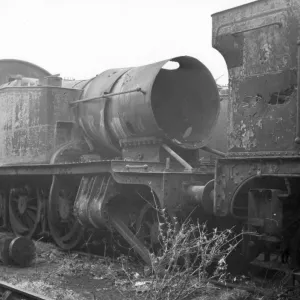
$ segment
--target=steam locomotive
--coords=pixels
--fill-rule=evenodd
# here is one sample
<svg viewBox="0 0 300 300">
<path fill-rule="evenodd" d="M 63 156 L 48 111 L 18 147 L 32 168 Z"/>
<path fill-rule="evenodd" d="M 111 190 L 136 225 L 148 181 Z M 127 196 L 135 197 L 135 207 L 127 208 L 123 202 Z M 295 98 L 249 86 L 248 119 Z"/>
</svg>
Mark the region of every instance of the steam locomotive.
<svg viewBox="0 0 300 300">
<path fill-rule="evenodd" d="M 300 74 L 299 22 L 300 18 L 300 2 L 296 0 L 261 0 L 212 15 L 213 27 L 212 46 L 222 54 L 227 64 L 229 75 L 229 85 L 228 126 L 227 130 L 228 146 L 226 158 L 217 159 L 215 179 L 213 214 L 218 218 L 230 217 L 235 219 L 244 227 L 246 232 L 241 250 L 245 263 L 253 262 L 272 269 L 285 263 L 293 269 L 300 267 L 300 218 L 299 186 L 300 122 Z"/>
<path fill-rule="evenodd" d="M 186 217 L 194 206 L 201 207 L 201 215 L 205 221 L 212 216 L 217 224 L 230 220 L 247 229 L 240 252 L 246 264 L 262 257 L 261 263 L 271 264 L 274 257 L 280 257 L 282 263 L 289 263 L 293 268 L 300 265 L 300 205 L 299 198 L 300 150 L 300 94 L 297 88 L 300 84 L 300 47 L 299 36 L 300 2 L 296 0 L 262 0 L 213 14 L 213 47 L 223 55 L 229 71 L 229 101 L 220 101 L 218 88 L 209 70 L 199 61 L 191 57 L 177 57 L 170 60 L 178 65 L 174 70 L 166 68 L 169 59 L 142 67 L 108 70 L 89 80 L 77 81 L 64 80 L 30 63 L 14 60 L 0 60 L 0 177 L 0 221 L 2 226 L 10 226 L 16 234 L 30 236 L 49 232 L 57 244 L 65 250 L 76 246 L 82 238 L 85 228 L 115 228 L 145 261 L 149 263 L 148 249 L 157 245 L 158 222 L 154 212 L 155 207 L 165 207 L 169 214 Z"/>
<path fill-rule="evenodd" d="M 0 61 L 0 165 L 1 189 L 0 206 L 0 218 L 2 227 L 10 227 L 15 234 L 30 237 L 49 233 L 57 244 L 64 249 L 72 249 L 80 243 L 86 228 L 111 228 L 117 231 L 144 260 L 149 263 L 148 248 L 154 248 L 157 243 L 158 222 L 154 209 L 164 207 L 170 215 L 187 214 L 190 207 L 201 204 L 205 211 L 211 211 L 214 170 L 214 156 L 225 154 L 207 145 L 224 141 L 225 135 L 220 132 L 221 139 L 210 139 L 217 121 L 219 129 L 224 131 L 225 114 L 218 120 L 220 108 L 219 90 L 209 70 L 199 61 L 191 57 L 176 57 L 171 60 L 177 64 L 175 69 L 167 69 L 168 60 L 141 67 L 108 70 L 88 80 L 64 80 L 31 63 L 12 59 Z M 227 101 L 222 101 L 225 108 Z"/>
</svg>

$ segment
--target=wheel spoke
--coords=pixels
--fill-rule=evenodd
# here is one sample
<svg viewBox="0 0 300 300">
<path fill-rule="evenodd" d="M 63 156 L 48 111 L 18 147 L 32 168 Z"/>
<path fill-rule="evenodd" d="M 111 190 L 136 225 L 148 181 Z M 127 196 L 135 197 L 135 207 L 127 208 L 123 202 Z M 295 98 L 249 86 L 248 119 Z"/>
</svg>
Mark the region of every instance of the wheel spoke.
<svg viewBox="0 0 300 300">
<path fill-rule="evenodd" d="M 33 192 L 27 193 L 28 189 L 16 188 L 11 190 L 9 200 L 9 211 L 10 221 L 13 232 L 17 235 L 25 236 L 31 238 L 37 231 L 39 223 L 39 217 L 42 208 L 41 204 L 38 200 L 38 193 L 37 189 L 29 189 Z"/>
<path fill-rule="evenodd" d="M 30 217 L 28 215 L 24 214 L 23 217 L 24 222 L 27 226 L 29 231 L 29 229 L 34 225 L 34 221 L 30 219 Z"/>
<path fill-rule="evenodd" d="M 39 209 L 35 206 L 31 205 L 27 207 L 29 209 L 35 211 L 36 211 Z"/>
<path fill-rule="evenodd" d="M 28 210 L 27 209 L 27 213 L 31 220 L 34 221 L 35 221 L 36 217 L 36 216 L 32 211 Z"/>
<path fill-rule="evenodd" d="M 36 203 L 37 198 L 36 197 L 33 197 L 25 199 L 28 201 L 26 202 L 30 202 L 35 201 Z"/>
</svg>

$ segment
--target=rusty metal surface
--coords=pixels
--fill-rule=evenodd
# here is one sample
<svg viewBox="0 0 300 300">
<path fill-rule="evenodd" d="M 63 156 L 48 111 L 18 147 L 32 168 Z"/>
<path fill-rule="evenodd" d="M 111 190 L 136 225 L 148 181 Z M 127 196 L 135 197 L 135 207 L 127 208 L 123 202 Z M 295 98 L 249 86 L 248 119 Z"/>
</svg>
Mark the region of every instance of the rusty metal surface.
<svg viewBox="0 0 300 300">
<path fill-rule="evenodd" d="M 274 156 L 264 157 L 255 156 L 251 157 L 243 157 L 227 159 L 219 159 L 216 168 L 215 185 L 214 213 L 221 216 L 225 216 L 233 213 L 232 207 L 233 201 L 239 190 L 243 187 L 247 187 L 247 183 L 256 178 L 258 179 L 274 177 L 299 177 L 300 171 L 300 156 Z"/>
<path fill-rule="evenodd" d="M 9 81 L 10 77 L 14 77 L 18 75 L 20 75 L 24 77 L 35 78 L 39 78 L 52 75 L 49 72 L 38 66 L 28 62 L 20 60 L 12 59 L 3 59 L 1 60 L 0 61 L 0 85 Z"/>
<path fill-rule="evenodd" d="M 248 223 L 256 227 L 264 228 L 264 232 L 268 235 L 274 235 L 280 237 L 283 226 L 283 204 L 279 197 L 283 194 L 283 191 L 274 189 L 251 189 L 248 194 Z"/>
<path fill-rule="evenodd" d="M 158 198 L 162 207 L 168 207 L 168 209 L 182 211 L 187 203 L 195 203 L 194 196 L 191 196 L 186 193 L 187 187 L 192 184 L 195 185 L 205 185 L 209 181 L 213 179 L 213 173 L 192 174 L 180 172 L 176 173 L 152 173 L 142 172 L 143 168 L 140 165 L 140 171 L 135 173 L 134 173 L 133 169 L 131 172 L 116 172 L 117 168 L 113 168 L 114 172 L 112 173 L 113 177 L 117 183 L 122 184 L 140 185 L 144 185 L 148 186 L 154 191 Z"/>
<path fill-rule="evenodd" d="M 235 215 L 233 207 L 238 193 L 245 193 L 246 188 L 250 188 L 250 181 L 257 177 L 259 181 L 266 176 L 292 176 L 297 177 L 299 172 L 299 145 L 295 143 L 297 119 L 297 45 L 300 14 L 300 2 L 295 0 L 262 0 L 221 12 L 213 15 L 213 46 L 223 55 L 229 68 L 230 86 L 227 135 L 228 139 L 228 152 L 227 159 L 219 159 L 216 168 L 216 175 L 214 209 L 215 214 L 224 216 L 230 214 Z M 238 196 L 244 198 L 244 194 Z"/>
<path fill-rule="evenodd" d="M 100 100 L 90 101 L 87 103 L 81 103 L 76 106 L 78 113 L 78 121 L 87 136 L 93 143 L 94 149 L 107 157 L 113 157 L 120 154 L 120 151 L 117 142 L 110 137 L 109 128 L 106 115 L 107 107 L 107 99 L 102 99 Z M 81 98 L 90 98 L 100 96 L 104 93 L 110 93 L 114 84 L 128 69 L 119 69 L 115 70 L 106 71 L 89 81 L 86 86 Z"/>
<path fill-rule="evenodd" d="M 10 87 L 0 89 L 0 165 L 9 164 L 42 163 L 49 162 L 51 156 L 57 146 L 64 141 L 62 135 L 67 134 L 70 129 L 66 126 L 62 126 L 61 120 L 65 122 L 63 125 L 75 121 L 70 111 L 69 103 L 78 97 L 79 90 L 64 89 L 56 87 Z"/>
<path fill-rule="evenodd" d="M 178 57 L 171 60 L 179 63 L 180 67 L 175 70 L 166 70 L 162 68 L 169 60 L 164 61 L 145 66 L 135 68 L 108 70 L 95 77 L 85 88 L 81 98 L 92 98 L 102 96 L 106 93 L 118 93 L 141 88 L 142 92 L 135 92 L 114 96 L 109 99 L 100 99 L 77 104 L 79 113 L 79 121 L 85 132 L 93 142 L 94 146 L 103 153 L 114 155 L 119 153 L 119 141 L 129 138 L 154 137 L 163 137 L 182 147 L 194 149 L 206 144 L 216 121 L 219 111 L 219 99 L 217 87 L 213 78 L 208 70 L 202 63 L 191 57 Z"/>
<path fill-rule="evenodd" d="M 214 192 L 214 180 L 210 180 L 206 185 L 197 185 L 193 184 L 189 185 L 188 186 L 186 191 L 188 195 L 192 196 L 192 197 L 196 202 L 200 203 L 204 211 L 209 214 L 213 214 L 213 202 L 214 196 L 213 198 Z"/>
<path fill-rule="evenodd" d="M 34 242 L 30 239 L 23 237 L 17 237 L 12 234 L 8 233 L 0 233 L 0 260 L 6 265 L 10 264 L 13 265 L 17 265 L 22 267 L 26 267 L 30 266 L 34 259 L 36 255 L 36 250 Z"/>
<path fill-rule="evenodd" d="M 16 237 L 10 242 L 9 249 L 9 255 L 13 262 L 18 265 L 25 267 L 29 266 L 34 260 L 36 256 L 36 250 L 35 245 L 33 241 L 27 238 L 23 237 Z"/>
<path fill-rule="evenodd" d="M 265 0 L 258 1 L 222 12 L 213 15 L 213 45 L 224 57 L 229 68 L 230 86 L 230 103 L 228 109 L 229 124 L 228 129 L 228 152 L 282 151 L 299 151 L 299 146 L 294 142 L 296 131 L 296 112 L 297 74 L 296 70 L 297 62 L 296 56 L 300 10 L 300 2 L 284 0 Z"/>
<path fill-rule="evenodd" d="M 87 226 L 91 226 L 96 228 L 100 228 L 107 225 L 108 219 L 108 215 L 106 209 L 106 204 L 114 197 L 118 194 L 117 185 L 110 174 L 100 174 L 102 175 L 90 176 L 84 176 L 81 180 L 74 205 L 74 213 L 76 217 L 82 225 Z"/>
</svg>

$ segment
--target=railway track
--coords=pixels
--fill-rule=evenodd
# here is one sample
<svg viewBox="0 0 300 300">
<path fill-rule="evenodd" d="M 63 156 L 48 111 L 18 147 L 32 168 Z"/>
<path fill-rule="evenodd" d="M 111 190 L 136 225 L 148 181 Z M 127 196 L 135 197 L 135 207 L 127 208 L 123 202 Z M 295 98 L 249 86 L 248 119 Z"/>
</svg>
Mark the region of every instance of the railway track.
<svg viewBox="0 0 300 300">
<path fill-rule="evenodd" d="M 0 281 L 0 294 L 1 300 L 54 300 L 47 297 L 30 292 L 20 288 L 18 288 L 12 285 L 2 281 Z"/>
</svg>

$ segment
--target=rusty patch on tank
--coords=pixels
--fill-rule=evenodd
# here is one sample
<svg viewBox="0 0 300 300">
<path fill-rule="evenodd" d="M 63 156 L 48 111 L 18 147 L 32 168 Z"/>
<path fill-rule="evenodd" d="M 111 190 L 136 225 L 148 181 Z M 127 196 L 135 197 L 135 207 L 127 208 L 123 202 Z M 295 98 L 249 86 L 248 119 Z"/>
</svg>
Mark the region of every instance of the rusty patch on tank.
<svg viewBox="0 0 300 300">
<path fill-rule="evenodd" d="M 243 148 L 248 151 L 255 147 L 257 144 L 256 137 L 255 139 L 255 134 L 251 127 L 249 128 L 248 129 L 246 125 L 242 120 L 240 124 L 235 124 L 233 132 L 230 133 L 229 138 L 230 148 L 234 148 L 235 147 L 239 148 Z"/>
</svg>

